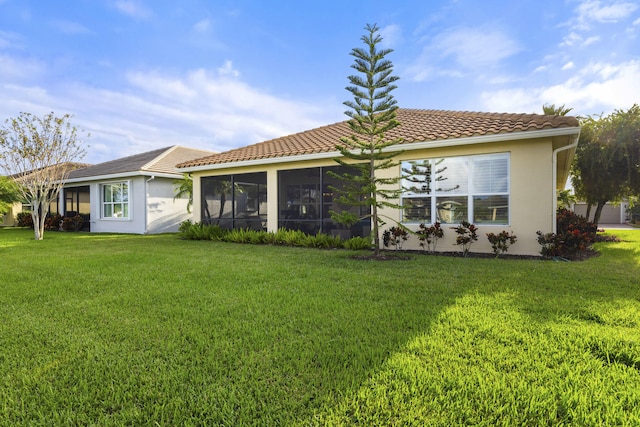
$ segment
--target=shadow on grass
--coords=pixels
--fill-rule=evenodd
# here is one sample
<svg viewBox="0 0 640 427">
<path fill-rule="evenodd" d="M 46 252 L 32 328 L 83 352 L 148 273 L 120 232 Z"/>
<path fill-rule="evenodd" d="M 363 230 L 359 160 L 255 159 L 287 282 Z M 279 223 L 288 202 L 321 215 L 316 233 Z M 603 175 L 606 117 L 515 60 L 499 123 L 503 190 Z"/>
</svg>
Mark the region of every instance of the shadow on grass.
<svg viewBox="0 0 640 427">
<path fill-rule="evenodd" d="M 637 265 L 640 233 L 625 242 L 600 244 L 601 257 L 578 263 L 525 262 L 518 265 L 506 262 L 460 263 L 454 265 L 476 279 L 475 283 L 462 279 L 457 279 L 458 291 L 453 301 L 443 300 L 438 303 L 440 311 L 431 318 L 426 329 L 409 340 L 395 352 L 358 387 L 347 391 L 343 399 L 317 414 L 314 421 L 321 425 L 540 425 L 545 424 L 612 425 L 640 423 L 640 417 L 635 409 L 640 403 L 640 284 Z"/>
</svg>

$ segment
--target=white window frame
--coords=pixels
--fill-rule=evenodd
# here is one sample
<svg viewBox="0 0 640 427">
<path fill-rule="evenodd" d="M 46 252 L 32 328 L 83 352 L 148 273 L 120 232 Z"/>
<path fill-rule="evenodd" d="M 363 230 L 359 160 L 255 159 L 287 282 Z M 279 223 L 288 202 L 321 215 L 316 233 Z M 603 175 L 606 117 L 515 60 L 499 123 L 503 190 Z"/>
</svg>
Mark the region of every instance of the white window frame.
<svg viewBox="0 0 640 427">
<path fill-rule="evenodd" d="M 474 197 L 489 196 L 504 196 L 508 198 L 507 209 L 507 218 L 506 222 L 479 222 L 478 225 L 489 226 L 507 226 L 511 224 L 511 206 L 510 185 L 511 183 L 510 156 L 509 152 L 498 153 L 462 156 L 454 156 L 423 159 L 419 159 L 405 160 L 401 162 L 401 173 L 403 178 L 407 176 L 407 173 L 403 171 L 413 162 L 429 162 L 431 165 L 431 187 L 429 192 L 424 194 L 408 192 L 404 190 L 407 186 L 416 184 L 400 181 L 404 191 L 401 196 L 400 205 L 405 206 L 405 200 L 424 198 L 430 198 L 430 218 L 427 218 L 423 221 L 405 221 L 405 213 L 403 208 L 400 213 L 402 223 L 407 225 L 423 223 L 428 224 L 432 224 L 438 220 L 437 213 L 437 200 L 448 194 L 453 198 L 467 197 L 467 216 L 464 220 L 474 224 Z M 476 192 L 474 186 L 475 165 L 477 161 L 492 159 L 506 159 L 507 163 L 507 168 L 506 175 L 507 180 L 506 191 L 486 192 Z M 456 192 L 448 193 L 436 191 L 437 184 L 436 180 L 437 162 L 443 159 L 458 159 L 466 161 L 468 170 L 467 177 L 467 189 L 463 192 Z M 495 209 L 503 208 L 502 206 Z"/>
<path fill-rule="evenodd" d="M 132 216 L 131 205 L 132 207 L 131 196 L 131 180 L 126 180 L 124 181 L 118 181 L 108 182 L 100 184 L 100 218 L 104 220 L 123 221 L 131 220 Z M 115 185 L 126 186 L 127 192 L 126 201 L 122 201 L 118 202 L 105 200 L 105 187 L 117 186 Z M 126 205 L 127 216 L 105 216 L 105 207 L 108 203 L 112 208 L 117 205 L 122 206 L 123 213 L 125 211 L 124 206 Z"/>
</svg>

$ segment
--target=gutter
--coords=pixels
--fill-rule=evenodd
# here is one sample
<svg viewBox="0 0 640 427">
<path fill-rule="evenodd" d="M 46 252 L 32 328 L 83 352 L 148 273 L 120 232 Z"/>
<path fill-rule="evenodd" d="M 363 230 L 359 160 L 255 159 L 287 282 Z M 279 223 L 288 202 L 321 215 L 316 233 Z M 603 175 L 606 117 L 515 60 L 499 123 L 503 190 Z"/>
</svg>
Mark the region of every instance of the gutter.
<svg viewBox="0 0 640 427">
<path fill-rule="evenodd" d="M 144 171 L 134 171 L 130 172 L 125 172 L 113 174 L 109 174 L 72 178 L 64 180 L 64 185 L 67 186 L 68 184 L 81 183 L 96 181 L 105 181 L 114 180 L 139 176 L 150 176 L 166 178 L 177 179 L 183 178 L 181 172 L 175 173 L 163 173 Z"/>
</svg>

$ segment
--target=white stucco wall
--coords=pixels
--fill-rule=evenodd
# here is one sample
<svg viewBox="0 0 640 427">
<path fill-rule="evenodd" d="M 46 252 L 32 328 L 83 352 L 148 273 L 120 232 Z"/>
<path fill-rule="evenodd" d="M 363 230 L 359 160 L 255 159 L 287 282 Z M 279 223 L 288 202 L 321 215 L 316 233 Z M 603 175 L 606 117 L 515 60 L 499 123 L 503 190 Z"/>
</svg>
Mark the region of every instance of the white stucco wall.
<svg viewBox="0 0 640 427">
<path fill-rule="evenodd" d="M 191 218 L 191 214 L 187 212 L 187 198 L 173 200 L 174 194 L 173 179 L 157 177 L 152 179 L 148 176 L 137 176 L 128 178 L 99 181 L 90 184 L 91 198 L 91 232 L 100 232 L 148 234 L 171 232 L 177 232 L 181 222 Z M 102 185 L 110 183 L 129 182 L 129 218 L 104 218 L 102 214 Z"/>
<path fill-rule="evenodd" d="M 91 232 L 135 233 L 142 234 L 145 232 L 145 210 L 146 192 L 145 185 L 146 177 L 132 177 L 127 179 L 127 178 L 94 182 L 90 184 L 91 200 Z M 122 182 L 124 181 L 129 182 L 129 218 L 104 218 L 102 214 L 102 185 L 105 184 Z"/>
<path fill-rule="evenodd" d="M 187 212 L 188 198 L 183 198 L 174 200 L 174 191 L 173 180 L 164 178 L 156 178 L 147 182 L 147 233 L 152 234 L 170 232 L 177 232 L 181 222 L 191 218 L 191 214 Z"/>
</svg>

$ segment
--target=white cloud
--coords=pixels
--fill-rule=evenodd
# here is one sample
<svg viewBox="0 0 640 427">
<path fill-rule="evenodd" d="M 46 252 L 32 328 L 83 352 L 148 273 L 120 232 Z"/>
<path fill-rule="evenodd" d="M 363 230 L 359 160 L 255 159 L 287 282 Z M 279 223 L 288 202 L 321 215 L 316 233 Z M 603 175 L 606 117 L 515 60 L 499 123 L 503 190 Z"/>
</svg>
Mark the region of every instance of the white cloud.
<svg viewBox="0 0 640 427">
<path fill-rule="evenodd" d="M 36 60 L 30 59 L 19 59 L 13 56 L 0 54 L 0 78 L 6 82 L 27 80 L 42 75 L 46 72 L 46 68 L 44 64 Z M 6 99 L 3 95 L 3 103 Z"/>
<path fill-rule="evenodd" d="M 401 27 L 397 25 L 389 25 L 380 29 L 380 34 L 383 39 L 381 45 L 385 48 L 393 48 L 401 43 L 403 39 Z"/>
<path fill-rule="evenodd" d="M 583 47 L 588 46 L 601 40 L 599 36 L 592 36 L 585 39 L 579 34 L 575 32 L 570 32 L 563 40 L 561 44 L 560 42 L 560 47 L 571 46 L 577 45 Z"/>
<path fill-rule="evenodd" d="M 577 19 L 579 24 L 587 25 L 592 22 L 609 23 L 615 23 L 631 15 L 638 8 L 638 4 L 629 2 L 620 2 L 616 1 L 610 2 L 604 2 L 596 0 L 588 0 L 581 3 L 578 7 L 576 11 L 578 15 Z"/>
<path fill-rule="evenodd" d="M 575 66 L 575 65 L 572 61 L 568 61 L 561 69 L 562 70 L 569 70 L 574 68 Z"/>
<path fill-rule="evenodd" d="M 193 26 L 193 27 L 196 32 L 203 33 L 208 32 L 211 27 L 211 21 L 208 19 L 204 19 L 199 21 Z"/>
<path fill-rule="evenodd" d="M 114 2 L 114 7 L 120 12 L 124 14 L 133 18 L 140 19 L 148 19 L 151 15 L 151 11 L 142 4 L 137 1 L 131 0 L 118 0 Z"/>
<path fill-rule="evenodd" d="M 241 74 L 237 70 L 233 68 L 232 61 L 228 60 L 227 59 L 221 68 L 220 66 L 217 70 L 220 76 L 229 76 L 237 78 Z"/>
<path fill-rule="evenodd" d="M 483 70 L 500 65 L 502 61 L 519 52 L 521 48 L 517 42 L 500 31 L 494 28 L 452 28 L 438 34 L 429 40 L 429 44 L 425 46 L 420 56 L 407 68 L 407 72 L 413 81 L 423 81 L 436 76 L 460 77 L 469 71 L 475 72 L 479 69 Z M 442 63 L 451 58 L 455 62 L 454 67 Z"/>
<path fill-rule="evenodd" d="M 20 36 L 14 33 L 4 31 L 0 30 L 0 49 L 13 48 L 20 48 L 19 42 L 20 40 Z"/>
<path fill-rule="evenodd" d="M 443 33 L 436 37 L 433 42 L 434 49 L 438 50 L 445 56 L 452 56 L 462 66 L 473 69 L 474 68 L 494 65 L 518 52 L 521 49 L 515 41 L 496 29 L 482 28 L 456 28 Z"/>
<path fill-rule="evenodd" d="M 86 34 L 90 33 L 89 29 L 83 25 L 75 22 L 67 21 L 52 21 L 52 26 L 62 33 L 73 35 L 76 34 Z"/>
<path fill-rule="evenodd" d="M 222 151 L 319 126 L 333 121 L 341 112 L 318 102 L 310 103 L 282 98 L 252 86 L 238 79 L 240 73 L 235 70 L 231 61 L 227 61 L 217 70 L 196 69 L 174 76 L 160 71 L 133 71 L 126 74 L 127 85 L 117 90 L 90 86 L 72 82 L 60 83 L 47 89 L 25 83 L 0 84 L 3 100 L 0 104 L 0 121 L 24 111 L 41 114 L 51 111 L 74 114 L 73 123 L 90 132 L 87 162 L 95 163 L 175 144 L 197 148 Z M 23 68 L 24 64 L 14 59 L 10 67 Z M 3 69 L 0 56 L 0 77 Z"/>
<path fill-rule="evenodd" d="M 496 91 L 487 91 L 482 94 L 482 99 L 485 107 L 492 111 L 505 111 L 534 112 L 539 111 L 543 103 L 550 103 L 563 104 L 574 108 L 574 113 L 583 115 L 592 114 L 606 113 L 616 109 L 628 109 L 640 99 L 640 87 L 637 83 L 640 79 L 640 60 L 632 60 L 621 64 L 593 63 L 582 69 L 575 75 L 563 82 L 549 86 L 507 89 Z"/>
</svg>

